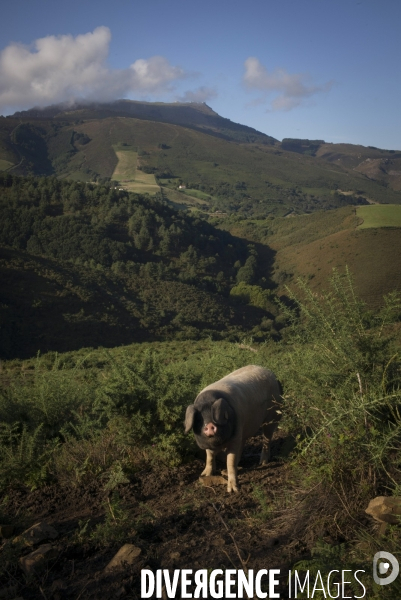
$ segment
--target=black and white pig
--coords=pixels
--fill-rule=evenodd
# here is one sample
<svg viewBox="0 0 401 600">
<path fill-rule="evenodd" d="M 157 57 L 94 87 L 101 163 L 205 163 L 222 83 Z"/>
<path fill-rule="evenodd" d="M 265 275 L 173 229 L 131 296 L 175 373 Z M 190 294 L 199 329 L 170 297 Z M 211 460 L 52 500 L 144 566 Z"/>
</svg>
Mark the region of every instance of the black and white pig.
<svg viewBox="0 0 401 600">
<path fill-rule="evenodd" d="M 262 425 L 264 442 L 259 464 L 267 463 L 270 456 L 270 441 L 281 417 L 282 387 L 273 372 L 260 366 L 248 365 L 233 372 L 203 389 L 186 411 L 185 428 L 186 433 L 193 429 L 198 446 L 206 451 L 206 467 L 200 476 L 211 476 L 215 470 L 215 456 L 224 450 L 227 454 L 228 492 L 238 491 L 237 468 L 246 440 L 255 434 Z"/>
</svg>

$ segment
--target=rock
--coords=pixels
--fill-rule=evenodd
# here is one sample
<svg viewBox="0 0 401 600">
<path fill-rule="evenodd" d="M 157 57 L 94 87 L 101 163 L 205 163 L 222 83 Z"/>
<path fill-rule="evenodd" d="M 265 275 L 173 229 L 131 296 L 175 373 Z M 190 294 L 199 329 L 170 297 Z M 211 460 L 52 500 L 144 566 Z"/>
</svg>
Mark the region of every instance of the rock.
<svg viewBox="0 0 401 600">
<path fill-rule="evenodd" d="M 380 496 L 370 501 L 368 507 L 365 512 L 373 517 L 376 521 L 393 524 L 401 523 L 401 497 L 390 497 Z"/>
<path fill-rule="evenodd" d="M 14 526 L 12 525 L 0 525 L 0 537 L 7 539 L 11 537 L 14 531 Z"/>
<path fill-rule="evenodd" d="M 113 569 L 119 569 L 134 564 L 141 553 L 141 549 L 131 544 L 124 544 L 117 553 L 108 564 L 105 568 L 105 571 L 109 571 Z"/>
<path fill-rule="evenodd" d="M 28 546 L 33 546 L 40 543 L 45 540 L 54 539 L 58 536 L 58 532 L 50 525 L 45 522 L 41 522 L 34 525 L 30 528 L 23 532 L 21 535 L 14 538 L 13 542 L 22 542 Z"/>
<path fill-rule="evenodd" d="M 29 575 L 36 572 L 37 573 L 43 570 L 50 559 L 55 558 L 58 554 L 57 550 L 52 547 L 51 544 L 46 544 L 41 546 L 36 550 L 25 556 L 19 559 L 20 564 L 26 575 Z"/>
<path fill-rule="evenodd" d="M 210 543 L 211 545 L 219 547 L 225 545 L 225 543 L 226 543 L 224 539 L 220 537 L 219 537 L 212 539 Z"/>
<path fill-rule="evenodd" d="M 180 558 L 181 554 L 178 552 L 172 552 L 170 555 L 170 559 L 173 560 L 178 560 Z"/>
<path fill-rule="evenodd" d="M 227 480 L 225 479 L 221 476 L 201 476 L 203 477 L 199 477 L 199 481 L 202 485 L 207 486 L 223 485 L 227 485 Z"/>
</svg>

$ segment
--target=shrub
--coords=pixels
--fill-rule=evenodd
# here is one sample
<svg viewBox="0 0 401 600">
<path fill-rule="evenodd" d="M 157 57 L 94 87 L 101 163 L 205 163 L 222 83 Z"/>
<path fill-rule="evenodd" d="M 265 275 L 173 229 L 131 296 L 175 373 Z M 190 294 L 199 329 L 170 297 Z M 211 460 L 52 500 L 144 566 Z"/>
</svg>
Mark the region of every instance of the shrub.
<svg viewBox="0 0 401 600">
<path fill-rule="evenodd" d="M 304 282 L 299 281 L 299 293 L 288 292 L 297 306 L 296 311 L 283 308 L 292 324 L 287 339 L 284 354 L 280 355 L 280 369 L 284 382 L 286 404 L 284 413 L 286 425 L 298 439 L 298 454 L 296 464 L 300 469 L 302 487 L 320 486 L 326 499 L 333 497 L 332 510 L 341 512 L 344 520 L 354 517 L 361 508 L 366 508 L 368 500 L 379 492 L 396 490 L 400 483 L 401 403 L 399 353 L 390 325 L 400 314 L 400 299 L 395 293 L 385 299 L 384 307 L 376 315 L 367 311 L 366 306 L 356 298 L 351 278 L 348 272 L 342 275 L 335 271 L 331 281 L 332 291 L 321 295 L 312 292 Z M 326 502 L 325 522 L 332 522 L 332 516 Z"/>
</svg>

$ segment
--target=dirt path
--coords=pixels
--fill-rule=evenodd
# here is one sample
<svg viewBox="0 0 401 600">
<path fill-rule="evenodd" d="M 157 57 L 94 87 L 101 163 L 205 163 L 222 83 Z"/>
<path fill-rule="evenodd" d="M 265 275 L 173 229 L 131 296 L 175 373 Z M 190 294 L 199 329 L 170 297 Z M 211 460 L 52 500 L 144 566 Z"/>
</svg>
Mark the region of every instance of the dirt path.
<svg viewBox="0 0 401 600">
<path fill-rule="evenodd" d="M 203 461 L 196 460 L 177 468 L 150 471 L 146 469 L 133 475 L 129 483 L 118 487 L 120 502 L 131 519 L 125 524 L 122 539 L 113 541 L 113 522 L 103 543 L 94 544 L 90 534 L 98 525 L 104 523 L 109 494 L 98 479 L 79 488 L 65 489 L 53 486 L 29 493 L 25 490 L 15 491 L 3 504 L 3 510 L 16 526 L 16 533 L 37 522 L 45 520 L 56 528 L 60 535 L 54 543 L 58 555 L 39 576 L 27 581 L 18 568 L 10 573 L 9 581 L 3 580 L 0 584 L 17 586 L 18 595 L 26 600 L 39 598 L 70 599 L 87 598 L 103 600 L 114 598 L 140 598 L 140 572 L 142 568 L 157 569 L 214 569 L 243 568 L 245 564 L 248 569 L 279 568 L 286 572 L 294 557 L 302 554 L 302 547 L 288 532 L 272 533 L 269 505 L 273 496 L 280 493 L 281 484 L 286 477 L 287 467 L 278 457 L 285 440 L 277 439 L 272 446 L 273 461 L 263 468 L 258 468 L 258 457 L 261 445 L 261 437 L 251 439 L 245 449 L 239 474 L 241 489 L 238 494 L 227 494 L 225 486 L 205 487 L 199 483 L 199 475 L 203 468 Z M 141 548 L 141 555 L 135 564 L 115 573 L 105 573 L 104 568 L 125 541 Z"/>
</svg>

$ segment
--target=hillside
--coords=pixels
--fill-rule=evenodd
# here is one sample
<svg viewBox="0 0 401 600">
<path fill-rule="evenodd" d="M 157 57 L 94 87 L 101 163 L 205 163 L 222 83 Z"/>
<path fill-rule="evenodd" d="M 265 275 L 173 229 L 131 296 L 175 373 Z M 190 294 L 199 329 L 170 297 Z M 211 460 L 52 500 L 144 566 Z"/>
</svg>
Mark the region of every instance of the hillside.
<svg viewBox="0 0 401 600">
<path fill-rule="evenodd" d="M 320 140 L 249 141 L 241 138 L 251 133 L 226 125 L 206 105 L 192 106 L 198 122 L 180 123 L 171 121 L 193 113 L 142 103 L 135 116 L 116 114 L 108 107 L 83 107 L 78 111 L 30 111 L 0 121 L 0 384 L 0 597 L 38 600 L 140 598 L 140 569 L 221 569 L 281 569 L 280 597 L 290 597 L 287 575 L 291 569 L 319 573 L 313 590 L 335 598 L 342 582 L 342 596 L 387 600 L 401 597 L 400 577 L 393 586 L 376 586 L 372 579 L 372 558 L 380 546 L 399 557 L 401 533 L 398 524 L 382 527 L 365 513 L 369 502 L 378 496 L 398 495 L 401 488 L 400 295 L 393 294 L 383 306 L 382 294 L 401 290 L 401 194 L 386 180 L 376 181 L 359 167 L 366 161 L 398 160 L 396 153 L 343 145 L 337 148 Z M 201 479 L 205 455 L 183 428 L 186 409 L 202 388 L 249 363 L 271 368 L 283 385 L 282 419 L 272 443 L 272 461 L 259 466 L 259 455 L 265 443 L 261 430 L 247 440 L 239 464 L 239 493 L 227 494 L 226 465 L 217 463 L 217 478 Z M 136 561 L 111 572 L 106 566 L 124 544 L 134 545 Z M 29 527 L 43 522 L 56 529 L 43 531 L 27 544 L 22 536 Z M 47 555 L 31 569 L 33 549 Z M 228 585 L 222 595 L 234 593 Z"/>
<path fill-rule="evenodd" d="M 393 211 L 387 210 L 388 219 L 392 216 L 393 221 L 387 221 L 390 226 L 384 227 L 380 226 L 380 222 L 371 221 L 370 228 L 361 228 L 362 219 L 357 209 L 350 207 L 281 219 L 251 220 L 223 225 L 234 234 L 265 246 L 269 246 L 273 252 L 274 260 L 265 273 L 276 285 L 276 294 L 286 294 L 286 284 L 293 288 L 296 278 L 301 277 L 307 280 L 312 290 L 321 292 L 326 286 L 334 268 L 339 269 L 342 273 L 347 265 L 354 277 L 357 294 L 372 307 L 381 305 L 383 295 L 396 290 L 401 291 L 401 228 L 398 223 L 401 216 L 401 207 L 395 206 Z M 376 214 L 376 206 L 365 206 L 362 214 Z"/>
<path fill-rule="evenodd" d="M 116 116 L 126 118 L 131 118 L 179 125 L 195 129 L 223 139 L 249 143 L 255 142 L 263 144 L 274 145 L 277 140 L 250 127 L 235 123 L 219 115 L 204 103 L 184 103 L 176 102 L 172 104 L 143 102 L 127 100 L 120 100 L 110 103 L 88 103 L 69 106 L 57 105 L 42 109 L 34 109 L 15 113 L 14 117 L 25 120 L 36 119 L 53 119 L 62 120 L 81 119 L 85 120 L 92 119 L 96 120 Z"/>
<path fill-rule="evenodd" d="M 119 187 L 155 194 L 159 188 L 165 199 L 180 208 L 200 209 L 208 213 L 217 211 L 244 216 L 264 217 L 270 214 L 281 216 L 373 202 L 399 204 L 401 199 L 398 177 L 401 172 L 400 153 L 356 146 L 327 144 L 320 140 L 284 140 L 280 143 L 266 135 L 223 118 L 203 104 L 184 104 L 140 103 L 129 101 L 119 101 L 115 103 L 66 108 L 58 106 L 47 109 L 26 111 L 0 120 L 0 169 L 17 174 L 51 175 L 82 181 L 107 181 L 115 177 Z M 136 173 L 136 179 L 123 173 Z"/>
<path fill-rule="evenodd" d="M 210 336 L 237 339 L 248 332 L 270 337 L 269 331 L 259 331 L 264 318 L 274 319 L 274 305 L 248 306 L 230 296 L 230 289 L 239 281 L 258 282 L 257 252 L 245 242 L 199 219 L 174 210 L 161 199 L 153 199 L 97 185 L 61 181 L 54 178 L 27 178 L 5 175 L 0 177 L 0 273 L 1 277 L 0 320 L 2 334 L 0 351 L 2 358 L 33 356 L 38 352 L 73 350 L 85 346 L 113 346 L 144 340 L 181 338 L 194 339 Z"/>
</svg>

